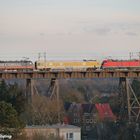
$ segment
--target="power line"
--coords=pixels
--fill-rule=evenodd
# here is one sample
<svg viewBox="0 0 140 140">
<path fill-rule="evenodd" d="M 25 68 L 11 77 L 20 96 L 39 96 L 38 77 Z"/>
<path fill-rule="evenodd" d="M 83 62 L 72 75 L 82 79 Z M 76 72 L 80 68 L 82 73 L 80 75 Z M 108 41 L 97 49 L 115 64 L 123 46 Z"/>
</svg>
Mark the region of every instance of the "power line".
<svg viewBox="0 0 140 140">
<path fill-rule="evenodd" d="M 45 60 L 50 59 L 59 59 L 57 60 L 64 59 L 81 59 L 79 60 L 84 59 L 105 59 L 109 58 L 114 59 L 129 59 L 129 55 L 123 54 L 118 54 L 108 55 L 104 53 L 91 53 L 93 52 L 89 53 L 90 52 L 86 53 L 81 52 L 83 53 L 78 52 L 80 53 L 77 52 L 73 53 L 50 53 L 42 52 L 43 55 Z M 0 59 L 23 59 L 21 58 L 26 57 L 27 59 L 27 57 L 31 60 L 38 60 L 39 55 L 37 54 L 39 53 L 0 53 Z M 140 58 L 140 51 L 139 53 L 139 60 Z"/>
</svg>

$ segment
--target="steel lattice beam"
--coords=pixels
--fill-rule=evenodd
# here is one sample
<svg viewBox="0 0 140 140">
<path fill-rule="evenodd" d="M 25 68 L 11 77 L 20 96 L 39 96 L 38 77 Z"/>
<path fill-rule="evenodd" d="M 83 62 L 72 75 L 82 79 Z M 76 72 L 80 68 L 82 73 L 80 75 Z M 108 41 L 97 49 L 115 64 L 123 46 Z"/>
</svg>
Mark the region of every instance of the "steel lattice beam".
<svg viewBox="0 0 140 140">
<path fill-rule="evenodd" d="M 120 105 L 121 103 L 120 113 L 121 119 L 124 120 L 127 118 L 128 118 L 129 122 L 136 122 L 140 121 L 140 102 L 137 97 L 132 88 L 130 82 L 130 80 L 126 78 L 120 78 L 120 84 L 119 82 L 120 92 Z M 126 113 L 127 110 L 127 115 Z"/>
</svg>

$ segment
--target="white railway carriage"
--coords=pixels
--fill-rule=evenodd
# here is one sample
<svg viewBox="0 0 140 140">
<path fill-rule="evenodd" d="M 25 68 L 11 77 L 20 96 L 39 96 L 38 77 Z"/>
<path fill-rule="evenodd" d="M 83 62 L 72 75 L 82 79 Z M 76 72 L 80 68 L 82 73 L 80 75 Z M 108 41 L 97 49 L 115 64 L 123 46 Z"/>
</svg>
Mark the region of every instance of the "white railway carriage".
<svg viewBox="0 0 140 140">
<path fill-rule="evenodd" d="M 0 71 L 18 71 L 29 70 L 33 70 L 34 68 L 34 64 L 30 61 L 0 61 Z"/>
</svg>

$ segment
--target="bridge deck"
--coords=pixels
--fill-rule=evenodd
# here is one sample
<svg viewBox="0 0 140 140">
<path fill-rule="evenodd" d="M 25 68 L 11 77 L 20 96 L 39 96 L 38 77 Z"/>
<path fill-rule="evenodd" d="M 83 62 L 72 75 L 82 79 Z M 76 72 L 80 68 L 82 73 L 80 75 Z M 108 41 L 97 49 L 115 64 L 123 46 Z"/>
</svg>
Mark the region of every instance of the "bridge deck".
<svg viewBox="0 0 140 140">
<path fill-rule="evenodd" d="M 29 72 L 0 72 L 0 78 L 3 79 L 33 79 L 31 78 L 36 79 L 40 78 L 43 79 L 47 79 L 56 78 L 60 79 L 73 78 L 118 78 L 122 77 L 133 78 L 140 77 L 140 70 L 138 71 L 123 70 L 119 71 L 103 71 L 99 70 L 101 71 L 87 72 L 76 71 L 70 72 L 48 72 L 42 71 L 42 72 L 37 71 Z"/>
</svg>

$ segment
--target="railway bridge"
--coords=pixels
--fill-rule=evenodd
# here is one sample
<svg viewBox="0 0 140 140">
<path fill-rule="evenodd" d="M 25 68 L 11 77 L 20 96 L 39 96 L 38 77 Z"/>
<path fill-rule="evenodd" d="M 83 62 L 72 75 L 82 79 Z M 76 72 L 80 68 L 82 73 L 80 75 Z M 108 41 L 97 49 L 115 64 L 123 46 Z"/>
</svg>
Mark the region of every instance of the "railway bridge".
<svg viewBox="0 0 140 140">
<path fill-rule="evenodd" d="M 55 71 L 51 72 L 45 71 L 24 71 L 20 72 L 10 71 L 5 72 L 7 71 L 0 72 L 0 79 L 8 80 L 9 79 L 26 79 L 26 96 L 31 97 L 33 93 L 33 82 L 34 80 L 43 79 L 49 79 L 51 80 L 48 92 L 49 93 L 51 98 L 55 95 L 57 97 L 58 105 L 59 103 L 59 88 L 58 83 L 59 79 L 74 79 L 99 78 L 119 78 L 119 83 L 121 102 L 121 106 L 122 110 L 126 108 L 127 105 L 127 115 L 129 122 L 135 121 L 134 122 L 140 121 L 140 102 L 137 97 L 133 90 L 129 81 L 129 79 L 134 78 L 140 78 L 140 70 L 107 70 L 96 70 L 91 72 L 79 71 Z M 58 117 L 59 119 L 59 114 Z"/>
<path fill-rule="evenodd" d="M 136 78 L 140 77 L 140 70 L 134 70 L 136 71 L 128 70 L 117 70 L 119 71 L 113 70 L 108 71 L 102 70 L 96 70 L 92 72 L 74 71 L 57 71 L 53 72 L 43 71 L 35 71 L 25 72 L 27 71 L 19 72 L 9 72 L 11 71 L 4 72 L 0 72 L 0 78 L 3 79 L 41 79 L 50 79 L 54 78 L 58 79 L 79 78 L 122 78 L 120 77 L 127 78 Z"/>
</svg>

